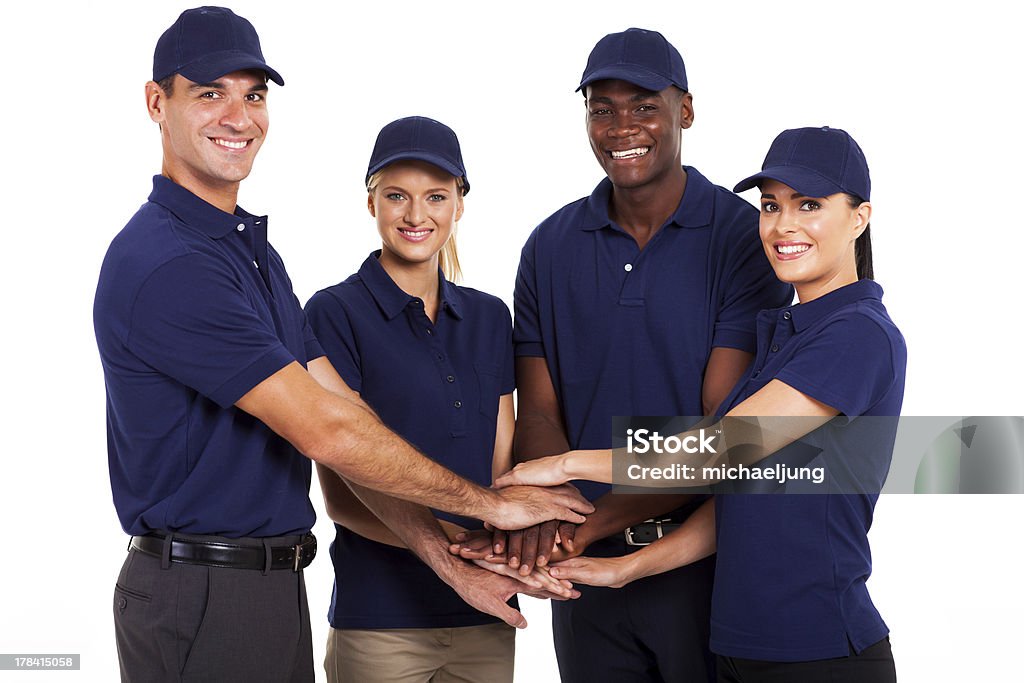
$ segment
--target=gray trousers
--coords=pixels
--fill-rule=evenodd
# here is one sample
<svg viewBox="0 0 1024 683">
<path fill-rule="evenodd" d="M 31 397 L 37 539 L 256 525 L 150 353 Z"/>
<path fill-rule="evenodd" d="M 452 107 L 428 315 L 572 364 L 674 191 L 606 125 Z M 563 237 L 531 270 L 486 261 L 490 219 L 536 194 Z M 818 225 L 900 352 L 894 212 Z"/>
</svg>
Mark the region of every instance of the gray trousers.
<svg viewBox="0 0 1024 683">
<path fill-rule="evenodd" d="M 123 565 L 114 591 L 113 610 L 121 676 L 123 682 L 173 682 L 225 681 L 313 683 L 314 677 L 310 623 L 302 571 L 230 569 L 175 563 L 162 563 L 162 559 L 131 549 Z M 277 545 L 290 545 L 292 537 L 282 537 Z"/>
</svg>

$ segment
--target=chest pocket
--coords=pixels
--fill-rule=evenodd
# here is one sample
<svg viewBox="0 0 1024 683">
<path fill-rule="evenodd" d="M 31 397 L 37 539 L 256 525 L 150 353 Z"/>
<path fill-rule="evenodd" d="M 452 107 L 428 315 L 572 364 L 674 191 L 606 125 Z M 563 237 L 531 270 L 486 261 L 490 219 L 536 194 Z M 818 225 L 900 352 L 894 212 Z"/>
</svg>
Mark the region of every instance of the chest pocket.
<svg viewBox="0 0 1024 683">
<path fill-rule="evenodd" d="M 477 380 L 479 396 L 478 404 L 480 413 L 486 416 L 492 420 L 496 420 L 499 406 L 501 373 L 501 366 L 493 364 L 479 363 L 474 363 L 474 368 Z"/>
</svg>

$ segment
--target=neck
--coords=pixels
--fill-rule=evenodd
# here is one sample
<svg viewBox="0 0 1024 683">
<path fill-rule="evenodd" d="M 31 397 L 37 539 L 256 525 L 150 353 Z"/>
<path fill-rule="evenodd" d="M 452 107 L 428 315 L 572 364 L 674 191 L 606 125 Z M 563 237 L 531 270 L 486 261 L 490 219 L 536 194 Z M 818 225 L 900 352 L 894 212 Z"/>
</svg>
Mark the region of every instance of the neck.
<svg viewBox="0 0 1024 683">
<path fill-rule="evenodd" d="M 190 174 L 180 172 L 172 168 L 165 162 L 162 167 L 161 174 L 180 186 L 188 190 L 206 202 L 227 213 L 233 213 L 237 205 L 237 198 L 240 182 L 212 185 L 204 182 Z"/>
<path fill-rule="evenodd" d="M 609 208 L 609 217 L 617 224 L 634 237 L 642 249 L 645 245 L 676 210 L 681 202 L 685 190 L 687 179 L 686 173 L 680 165 L 676 165 L 665 177 L 638 187 L 632 188 L 613 187 Z"/>
<path fill-rule="evenodd" d="M 826 280 L 809 283 L 796 284 L 794 285 L 799 303 L 806 303 L 812 301 L 840 288 L 854 283 L 858 281 L 855 268 L 852 271 L 845 269 Z"/>
<path fill-rule="evenodd" d="M 436 319 L 439 301 L 438 258 L 436 254 L 428 261 L 417 263 L 411 263 L 398 258 L 384 246 L 378 261 L 398 287 L 405 293 L 423 300 L 425 310 L 432 321 Z"/>
</svg>

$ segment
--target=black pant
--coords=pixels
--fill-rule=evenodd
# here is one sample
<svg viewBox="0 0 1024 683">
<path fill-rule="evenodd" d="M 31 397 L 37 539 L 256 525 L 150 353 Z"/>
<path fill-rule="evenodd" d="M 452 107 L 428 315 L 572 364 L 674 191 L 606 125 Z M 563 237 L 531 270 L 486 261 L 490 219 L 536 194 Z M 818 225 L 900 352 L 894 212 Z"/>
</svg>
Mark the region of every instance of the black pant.
<svg viewBox="0 0 1024 683">
<path fill-rule="evenodd" d="M 705 683 L 715 680 L 715 661 L 708 649 L 711 593 L 714 570 L 714 556 L 694 564 L 633 582 L 620 589 L 576 586 L 583 594 L 578 600 L 552 602 L 554 643 L 561 680 L 565 683 L 660 683 L 664 682 Z M 594 544 L 588 551 L 608 549 L 609 539 Z M 619 555 L 625 548 L 625 542 L 614 541 L 620 544 Z"/>
<path fill-rule="evenodd" d="M 168 562 L 162 569 L 162 559 L 131 549 L 122 568 L 115 588 L 113 606 L 116 636 L 122 681 L 227 681 L 312 683 L 314 676 L 309 616 L 302 571 L 231 569 Z M 299 542 L 299 536 L 274 539 L 271 545 L 290 545 Z M 187 537 L 247 544 L 248 539 L 227 539 L 207 537 Z M 263 539 L 250 539 L 255 544 L 261 544 Z"/>
<path fill-rule="evenodd" d="M 865 649 L 858 655 L 851 646 L 849 656 L 831 659 L 799 662 L 777 662 L 734 658 L 718 656 L 718 683 L 896 683 L 896 672 L 888 636 L 886 638 Z"/>
</svg>

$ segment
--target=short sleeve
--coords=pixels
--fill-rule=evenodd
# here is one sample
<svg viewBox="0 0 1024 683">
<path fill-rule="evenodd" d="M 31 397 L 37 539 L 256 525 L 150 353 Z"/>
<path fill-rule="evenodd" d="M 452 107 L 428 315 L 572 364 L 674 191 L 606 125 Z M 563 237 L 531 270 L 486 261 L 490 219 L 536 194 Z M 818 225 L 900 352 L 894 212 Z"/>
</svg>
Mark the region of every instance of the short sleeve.
<svg viewBox="0 0 1024 683">
<path fill-rule="evenodd" d="M 203 254 L 188 254 L 171 260 L 154 271 L 141 286 L 132 306 L 126 344 L 129 350 L 149 366 L 206 396 L 224 408 L 231 406 L 255 386 L 296 359 L 286 348 L 273 330 L 260 317 L 230 269 Z"/>
<path fill-rule="evenodd" d="M 303 337 L 307 363 L 318 358 L 326 355 L 309 322 L 307 314 L 303 313 Z M 294 297 L 296 306 L 301 309 L 302 307 L 297 298 L 298 297 Z"/>
<path fill-rule="evenodd" d="M 742 243 L 729 246 L 741 250 L 734 262 L 734 267 L 724 275 L 725 290 L 718 316 L 715 323 L 712 346 L 733 348 L 753 353 L 756 349 L 756 318 L 759 311 L 789 305 L 793 298 L 793 291 L 791 286 L 778 280 L 765 255 L 756 231 L 748 231 Z"/>
<path fill-rule="evenodd" d="M 306 305 L 305 310 L 308 321 L 324 353 L 336 371 L 350 388 L 357 393 L 361 392 L 361 381 L 362 375 L 360 359 L 354 333 L 346 309 L 337 297 L 326 291 L 322 290 L 313 295 Z"/>
<path fill-rule="evenodd" d="M 515 381 L 514 358 L 512 336 L 512 320 L 511 315 L 506 305 L 499 300 L 501 312 L 501 318 L 505 332 L 501 360 L 502 364 L 501 385 L 500 393 L 503 395 L 512 393 L 515 388 Z"/>
<path fill-rule="evenodd" d="M 834 408 L 851 419 L 864 414 L 883 398 L 896 380 L 896 371 L 892 343 L 885 331 L 874 321 L 863 315 L 853 314 L 829 323 L 798 349 L 791 359 L 774 377 L 810 397 Z"/>
<path fill-rule="evenodd" d="M 513 334 L 514 352 L 516 356 L 545 357 L 539 321 L 539 311 L 535 262 L 535 255 L 537 236 L 536 229 L 523 247 L 514 290 L 514 304 L 515 318 Z"/>
</svg>

